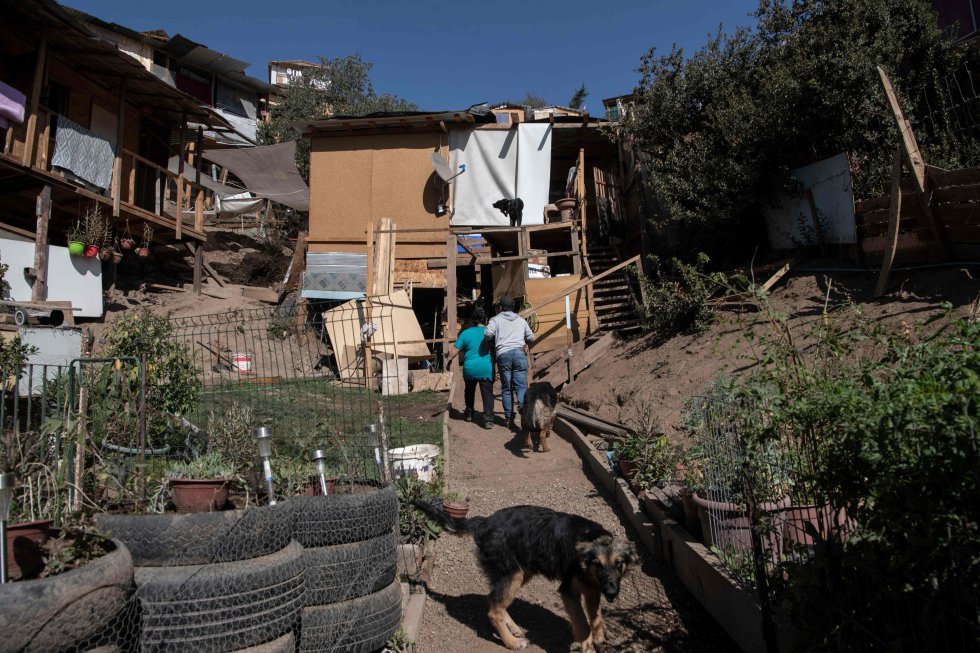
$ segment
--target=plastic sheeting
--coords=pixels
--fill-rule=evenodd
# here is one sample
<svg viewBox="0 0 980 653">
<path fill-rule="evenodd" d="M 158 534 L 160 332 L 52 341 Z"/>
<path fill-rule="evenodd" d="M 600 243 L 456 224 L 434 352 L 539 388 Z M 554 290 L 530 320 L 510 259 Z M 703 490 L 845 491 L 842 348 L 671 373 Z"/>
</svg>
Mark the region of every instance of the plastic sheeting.
<svg viewBox="0 0 980 653">
<path fill-rule="evenodd" d="M 213 150 L 205 153 L 205 159 L 227 168 L 237 176 L 255 196 L 269 199 L 299 211 L 309 212 L 309 188 L 298 172 L 295 163 L 295 141 L 266 146 L 224 150 Z"/>
<path fill-rule="evenodd" d="M 461 164 L 466 164 L 466 172 L 455 178 L 453 225 L 508 226 L 511 219 L 492 206 L 497 200 L 518 197 L 524 202 L 522 225 L 543 224 L 543 208 L 548 202 L 550 188 L 552 129 L 549 123 L 535 124 L 521 123 L 516 130 L 497 130 L 453 129 L 449 135 L 450 159 L 451 169 L 458 170 Z"/>
</svg>

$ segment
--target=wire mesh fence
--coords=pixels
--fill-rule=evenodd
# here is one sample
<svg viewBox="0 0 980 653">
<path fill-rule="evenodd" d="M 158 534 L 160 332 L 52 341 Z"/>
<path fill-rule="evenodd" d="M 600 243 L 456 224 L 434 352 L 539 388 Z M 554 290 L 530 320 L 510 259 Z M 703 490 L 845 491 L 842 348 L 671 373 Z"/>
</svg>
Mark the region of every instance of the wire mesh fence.
<svg viewBox="0 0 980 653">
<path fill-rule="evenodd" d="M 399 546 L 405 541 L 421 544 L 432 534 L 427 525 L 399 508 L 405 497 L 418 496 L 437 463 L 445 398 L 433 392 L 409 393 L 407 362 L 424 367 L 429 355 L 424 343 L 397 342 L 400 307 L 356 302 L 339 307 L 254 310 L 170 320 L 151 317 L 122 326 L 106 343 L 107 350 L 134 343 L 136 354 L 80 359 L 65 367 L 29 366 L 3 371 L 0 399 L 4 465 L 16 472 L 9 522 L 38 522 L 6 539 L 13 581 L 0 587 L 5 650 L 243 651 L 376 651 L 384 647 L 400 626 L 402 594 L 398 565 L 418 577 L 418 547 Z M 81 613 L 94 615 L 84 620 L 68 618 Z"/>
<path fill-rule="evenodd" d="M 776 439 L 757 439 L 746 434 L 760 431 L 746 420 L 764 418 L 765 410 L 747 410 L 738 399 L 716 396 L 699 398 L 692 404 L 703 483 L 694 497 L 700 513 L 705 542 L 737 580 L 758 596 L 769 651 L 791 649 L 848 651 L 903 650 L 944 651 L 976 650 L 980 644 L 980 575 L 976 566 L 980 544 L 975 535 L 955 544 L 955 561 L 908 557 L 914 547 L 951 532 L 976 533 L 978 512 L 967 508 L 945 523 L 932 518 L 931 506 L 910 495 L 901 504 L 902 523 L 895 523 L 894 497 L 876 496 L 869 478 L 847 476 L 848 469 L 836 470 L 853 485 L 845 491 L 826 482 L 819 448 L 824 444 L 807 432 L 781 432 Z M 939 484 L 938 494 L 943 494 L 943 478 L 923 478 L 922 483 Z M 788 624 L 791 629 L 776 636 L 777 624 Z"/>
</svg>

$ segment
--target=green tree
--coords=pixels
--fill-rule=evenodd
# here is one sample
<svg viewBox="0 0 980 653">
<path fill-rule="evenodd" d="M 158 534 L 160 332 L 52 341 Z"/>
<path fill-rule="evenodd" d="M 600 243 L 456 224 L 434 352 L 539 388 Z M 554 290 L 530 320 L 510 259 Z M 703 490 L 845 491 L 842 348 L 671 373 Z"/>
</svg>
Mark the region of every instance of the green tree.
<svg viewBox="0 0 980 653">
<path fill-rule="evenodd" d="M 391 94 L 377 94 L 369 77 L 373 64 L 363 60 L 359 54 L 331 59 L 319 57 L 320 65 L 305 69 L 302 76 L 293 80 L 270 111 L 269 123 L 260 123 L 257 134 L 260 144 L 270 144 L 292 140 L 297 140 L 296 163 L 301 174 L 308 182 L 309 176 L 309 141 L 301 138 L 299 132 L 290 125 L 292 121 L 323 119 L 332 116 L 361 116 L 377 112 L 406 111 L 417 110 L 416 104 Z"/>
<path fill-rule="evenodd" d="M 568 107 L 574 109 L 581 109 L 585 99 L 589 94 L 584 83 L 574 93 L 569 102 Z"/>
<path fill-rule="evenodd" d="M 652 50 L 642 58 L 634 105 L 622 126 L 625 137 L 640 151 L 649 154 L 649 178 L 663 206 L 655 221 L 663 228 L 673 221 L 692 252 L 700 249 L 717 254 L 731 249 L 732 234 L 757 233 L 767 206 L 792 183 L 789 173 L 793 168 L 846 151 L 850 157 L 856 195 L 865 197 L 881 193 L 890 172 L 890 161 L 899 138 L 875 67 L 881 65 L 888 73 L 913 121 L 929 113 L 932 120 L 944 120 L 943 106 L 924 106 L 924 91 L 938 88 L 960 63 L 950 35 L 941 32 L 930 4 L 924 0 L 762 0 L 756 13 L 758 28 L 718 33 L 690 58 L 677 46 L 662 56 Z M 939 135 L 919 134 L 929 162 L 945 167 L 974 163 L 973 148 Z"/>
<path fill-rule="evenodd" d="M 543 108 L 548 104 L 547 100 L 541 96 L 529 91 L 522 100 L 517 103 L 518 104 L 529 107 L 533 109 Z"/>
</svg>

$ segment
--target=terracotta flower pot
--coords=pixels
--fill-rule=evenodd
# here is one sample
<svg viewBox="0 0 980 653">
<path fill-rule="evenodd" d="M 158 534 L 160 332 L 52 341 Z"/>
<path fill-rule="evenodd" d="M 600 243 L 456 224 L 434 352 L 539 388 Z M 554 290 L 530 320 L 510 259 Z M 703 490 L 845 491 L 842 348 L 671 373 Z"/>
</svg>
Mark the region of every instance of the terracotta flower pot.
<svg viewBox="0 0 980 653">
<path fill-rule="evenodd" d="M 7 529 L 6 540 L 5 544 L 9 569 L 10 578 L 20 577 L 21 573 L 18 557 L 20 557 L 22 562 L 27 563 L 22 552 L 22 546 L 16 545 L 15 541 L 21 538 L 26 538 L 39 547 L 49 539 L 54 524 L 53 520 L 41 520 L 10 525 Z M 39 560 L 40 564 L 44 565 L 43 560 Z"/>
<path fill-rule="evenodd" d="M 835 511 L 831 505 L 826 504 L 821 508 L 814 504 L 807 505 L 792 505 L 780 511 L 779 522 L 782 531 L 782 535 L 788 546 L 811 546 L 815 543 L 812 532 L 816 532 L 823 540 L 828 541 L 834 536 L 843 542 L 854 525 L 853 521 L 848 519 L 844 509 Z M 812 525 L 812 531 L 806 524 Z"/>
<path fill-rule="evenodd" d="M 744 552 L 752 552 L 751 536 L 751 523 L 746 506 L 728 502 L 713 501 L 702 497 L 697 493 L 693 493 L 692 498 L 697 507 L 704 543 L 709 548 L 713 545 L 725 550 Z M 780 525 L 776 523 L 771 532 L 764 534 L 763 547 L 774 556 L 778 556 L 782 546 L 782 535 Z M 791 504 L 788 496 L 777 502 L 764 502 L 759 504 L 759 508 L 774 515 Z"/>
<path fill-rule="evenodd" d="M 227 479 L 168 479 L 174 503 L 178 512 L 184 513 L 195 512 L 208 512 L 223 509 L 228 499 Z"/>
<path fill-rule="evenodd" d="M 628 460 L 617 460 L 617 464 L 621 475 L 628 483 L 632 481 L 638 470 L 638 467 L 635 462 Z"/>
<path fill-rule="evenodd" d="M 121 262 L 123 258 L 123 254 L 118 251 L 112 251 L 112 260 L 113 264 L 117 265 Z"/>
<path fill-rule="evenodd" d="M 79 256 L 85 255 L 84 254 L 86 246 L 84 242 L 80 241 L 70 241 L 68 244 L 68 250 L 70 255 Z"/>
<path fill-rule="evenodd" d="M 99 253 L 100 248 L 96 245 L 92 244 L 93 245 L 86 245 L 84 251 L 84 256 L 88 258 L 95 258 Z"/>
<path fill-rule="evenodd" d="M 685 527 L 692 537 L 703 542 L 703 533 L 697 504 L 694 501 L 692 492 L 688 489 L 684 488 L 681 493 L 681 501 Z"/>
<path fill-rule="evenodd" d="M 555 204 L 556 208 L 560 211 L 562 221 L 565 222 L 570 221 L 574 219 L 574 214 L 577 204 L 577 200 L 574 198 L 563 198 L 556 201 Z"/>
<path fill-rule="evenodd" d="M 465 518 L 469 508 L 468 503 L 451 501 L 453 502 L 444 502 L 442 508 L 444 514 L 449 517 L 456 518 Z"/>
<path fill-rule="evenodd" d="M 101 261 L 107 262 L 113 259 L 113 253 L 111 249 L 107 247 L 103 247 L 105 248 L 100 248 L 99 253 L 99 257 Z"/>
<path fill-rule="evenodd" d="M 137 250 L 137 256 L 145 258 L 149 256 L 149 247 L 146 245 L 141 245 Z"/>
<path fill-rule="evenodd" d="M 135 241 L 131 238 L 120 238 L 119 242 L 121 249 L 126 250 L 132 250 L 135 246 Z"/>
</svg>

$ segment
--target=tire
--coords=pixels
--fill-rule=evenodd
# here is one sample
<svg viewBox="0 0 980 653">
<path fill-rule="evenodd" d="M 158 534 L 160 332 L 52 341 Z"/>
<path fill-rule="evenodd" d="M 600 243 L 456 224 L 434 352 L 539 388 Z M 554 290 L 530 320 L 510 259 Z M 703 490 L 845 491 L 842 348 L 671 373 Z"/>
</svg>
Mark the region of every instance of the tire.
<svg viewBox="0 0 980 653">
<path fill-rule="evenodd" d="M 296 639 L 294 633 L 290 632 L 281 637 L 265 644 L 236 650 L 231 653 L 294 653 L 296 649 Z"/>
<path fill-rule="evenodd" d="M 326 547 L 305 548 L 303 554 L 306 590 L 306 606 L 326 605 L 358 598 L 378 591 L 387 586 L 395 579 L 397 564 L 397 549 L 394 534 L 390 533 L 367 541 Z"/>
<path fill-rule="evenodd" d="M 130 550 L 135 566 L 185 566 L 245 560 L 272 554 L 286 547 L 289 543 L 290 511 L 285 503 L 240 510 L 182 514 L 135 515 L 96 515 L 95 522 L 100 530 L 124 542 Z"/>
<path fill-rule="evenodd" d="M 360 598 L 325 606 L 304 608 L 302 612 L 302 626 L 298 652 L 311 653 L 328 650 L 332 653 L 371 653 L 381 648 L 399 628 L 401 617 L 401 606 L 402 594 L 401 585 L 397 580 L 380 591 Z"/>
<path fill-rule="evenodd" d="M 0 631 L 2 638 L 1 649 L 26 652 L 63 650 L 76 647 L 108 631 L 108 626 L 126 607 L 132 596 L 134 571 L 130 554 L 123 542 L 114 539 L 115 549 L 97 559 L 71 571 L 47 578 L 9 583 L 0 586 Z"/>
<path fill-rule="evenodd" d="M 359 542 L 379 537 L 392 531 L 398 520 L 398 507 L 396 491 L 393 485 L 369 492 L 293 498 L 288 503 L 292 508 L 292 537 L 306 547 L 320 547 Z"/>
<path fill-rule="evenodd" d="M 141 609 L 141 649 L 148 652 L 165 651 L 198 651 L 202 653 L 220 653 L 264 644 L 281 637 L 296 627 L 305 601 L 301 545 L 292 543 L 280 552 L 250 560 L 181 567 L 145 567 L 136 569 L 135 577 Z"/>
</svg>

